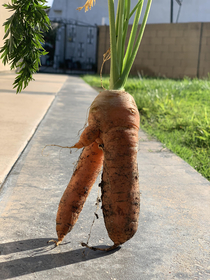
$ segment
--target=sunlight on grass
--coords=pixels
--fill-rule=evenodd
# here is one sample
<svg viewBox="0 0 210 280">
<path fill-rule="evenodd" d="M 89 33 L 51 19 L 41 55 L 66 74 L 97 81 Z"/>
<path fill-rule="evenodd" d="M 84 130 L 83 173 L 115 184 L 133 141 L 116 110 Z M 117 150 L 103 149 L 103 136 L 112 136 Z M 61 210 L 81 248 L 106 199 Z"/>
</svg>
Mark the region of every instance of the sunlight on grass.
<svg viewBox="0 0 210 280">
<path fill-rule="evenodd" d="M 141 115 L 141 128 L 164 143 L 166 147 L 181 157 L 205 177 L 210 180 L 210 80 L 189 79 L 187 78 L 181 80 L 142 78 L 129 78 L 125 88 L 128 92 L 134 96 Z M 91 76 L 87 75 L 82 78 L 92 86 L 101 88 L 101 81 L 99 76 Z M 103 86 L 108 89 L 109 77 L 103 77 Z"/>
</svg>

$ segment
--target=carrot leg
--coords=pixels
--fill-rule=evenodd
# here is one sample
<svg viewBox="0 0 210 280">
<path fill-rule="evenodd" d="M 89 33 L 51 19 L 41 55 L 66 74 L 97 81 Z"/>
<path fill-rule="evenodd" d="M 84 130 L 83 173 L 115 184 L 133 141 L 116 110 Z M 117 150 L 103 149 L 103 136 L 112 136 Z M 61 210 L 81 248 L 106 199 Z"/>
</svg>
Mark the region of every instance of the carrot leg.
<svg viewBox="0 0 210 280">
<path fill-rule="evenodd" d="M 138 134 L 136 129 L 126 129 L 124 130 L 118 130 L 114 131 L 110 134 L 107 133 L 104 143 L 104 163 L 101 187 L 102 194 L 101 198 L 102 200 L 102 207 L 105 224 L 109 236 L 116 246 L 122 244 L 131 238 L 137 231 L 140 208 L 139 173 L 138 175 L 137 156 Z M 115 143 L 115 138 L 120 139 Z"/>
<path fill-rule="evenodd" d="M 51 241 L 58 245 L 63 239 L 67 233 L 71 231 L 77 220 L 89 193 L 101 169 L 103 161 L 103 151 L 99 148 L 97 143 L 93 142 L 92 144 L 84 148 L 80 156 L 77 166 L 67 187 L 60 201 L 57 214 L 56 223 L 56 228 L 58 239 L 58 241 Z"/>
</svg>

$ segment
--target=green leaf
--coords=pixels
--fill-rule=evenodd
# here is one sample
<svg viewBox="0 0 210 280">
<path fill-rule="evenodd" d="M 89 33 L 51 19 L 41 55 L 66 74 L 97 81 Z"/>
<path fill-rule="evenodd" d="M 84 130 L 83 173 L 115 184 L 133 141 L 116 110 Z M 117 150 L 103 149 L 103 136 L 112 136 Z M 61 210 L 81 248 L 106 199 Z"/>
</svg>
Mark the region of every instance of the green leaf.
<svg viewBox="0 0 210 280">
<path fill-rule="evenodd" d="M 118 0 L 118 5 L 117 12 L 115 20 L 114 4 L 114 0 L 108 0 L 109 11 L 109 15 L 110 45 L 111 52 L 110 83 L 109 89 L 123 89 L 127 79 L 135 58 L 141 42 L 144 31 L 150 8 L 152 0 L 147 0 L 147 4 L 142 23 L 139 32 L 139 22 L 142 10 L 144 0 L 139 0 L 133 10 L 130 13 L 130 6 L 131 0 Z M 131 34 L 130 35 L 127 48 L 125 53 L 126 38 L 128 26 L 129 19 L 135 12 L 135 17 L 132 26 Z"/>
<path fill-rule="evenodd" d="M 48 30 L 50 26 L 50 22 L 45 10 L 47 8 L 45 0 L 12 0 L 11 3 L 13 4 L 4 4 L 5 8 L 13 12 L 12 16 L 6 20 L 7 21 L 3 24 L 5 27 L 5 32 L 4 39 L 6 39 L 3 46 L 0 50 L 2 62 L 5 64 L 10 62 L 10 68 L 14 69 L 18 68 L 18 74 L 13 84 L 17 91 L 17 93 L 27 86 L 29 82 L 33 79 L 32 75 L 37 72 L 40 64 L 40 56 L 48 53 L 42 47 L 41 43 L 44 43 L 43 32 Z"/>
<path fill-rule="evenodd" d="M 141 6 L 143 1 L 144 0 L 139 0 L 138 2 L 129 15 L 129 20 L 136 11 L 140 4 Z"/>
</svg>

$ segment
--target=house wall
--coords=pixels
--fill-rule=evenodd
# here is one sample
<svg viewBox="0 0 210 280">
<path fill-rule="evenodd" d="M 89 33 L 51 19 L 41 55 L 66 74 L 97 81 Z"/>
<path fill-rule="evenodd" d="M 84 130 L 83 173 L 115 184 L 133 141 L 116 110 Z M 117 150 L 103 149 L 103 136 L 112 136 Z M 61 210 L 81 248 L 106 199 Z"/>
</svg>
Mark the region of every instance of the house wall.
<svg viewBox="0 0 210 280">
<path fill-rule="evenodd" d="M 8 17 L 9 17 L 9 12 L 2 6 L 5 2 L 5 0 L 0 0 L 0 48 L 2 47 L 4 43 L 3 39 L 4 35 L 4 29 L 3 24 Z M 6 71 L 10 69 L 9 65 L 4 66 L 1 60 L 0 61 L 0 71 Z"/>
<path fill-rule="evenodd" d="M 101 0 L 96 0 L 94 7 L 89 11 L 85 13 L 85 10 L 79 11 L 75 10 L 79 7 L 83 6 L 86 0 L 54 0 L 49 15 L 50 18 L 65 19 L 73 19 L 77 21 L 81 21 L 90 24 L 95 24 L 99 25 L 108 24 L 108 6 L 107 1 Z M 179 23 L 188 22 L 208 22 L 210 13 L 210 0 L 183 0 L 182 3 L 181 10 L 180 7 L 175 0 L 173 0 L 173 22 L 176 22 L 178 20 Z M 150 13 L 148 19 L 148 23 L 170 23 L 171 0 L 153 0 L 152 3 Z M 136 4 L 138 0 L 131 0 L 131 10 Z M 143 15 L 147 2 L 147 1 L 145 0 L 143 8 Z M 115 1 L 115 10 L 118 2 L 119 1 Z M 133 20 L 133 16 L 129 22 L 132 23 Z M 141 17 L 140 23 L 142 19 Z"/>
<path fill-rule="evenodd" d="M 195 22 L 193 23 L 165 24 L 148 24 L 146 27 L 142 42 L 131 71 L 131 75 L 136 75 L 139 73 L 151 76 L 163 76 L 171 78 L 183 78 L 184 76 L 193 77 L 206 77 L 210 71 L 210 23 L 205 23 Z M 98 56 L 98 71 L 99 73 L 103 59 L 103 55 L 109 47 L 109 34 L 107 26 L 100 26 L 99 29 Z M 103 71 L 104 75 L 109 73 L 109 61 L 104 64 Z"/>
<path fill-rule="evenodd" d="M 210 1 L 208 0 L 183 0 L 182 3 L 182 5 L 179 17 L 178 22 L 209 22 L 210 20 L 210 16 L 209 18 L 210 12 Z M 178 13 L 179 6 L 176 2 L 175 0 L 174 1 L 174 22 L 176 22 L 176 20 Z M 170 2 L 170 0 L 160 0 L 166 2 Z"/>
</svg>

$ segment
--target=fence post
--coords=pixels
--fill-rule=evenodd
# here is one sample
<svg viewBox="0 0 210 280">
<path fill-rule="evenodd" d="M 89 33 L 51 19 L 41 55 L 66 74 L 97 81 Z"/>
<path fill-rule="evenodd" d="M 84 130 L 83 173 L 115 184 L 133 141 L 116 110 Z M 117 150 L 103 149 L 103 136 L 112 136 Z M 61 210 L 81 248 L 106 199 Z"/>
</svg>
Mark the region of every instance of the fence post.
<svg viewBox="0 0 210 280">
<path fill-rule="evenodd" d="M 201 54 L 202 42 L 203 28 L 203 22 L 201 22 L 200 32 L 199 47 L 198 56 L 197 71 L 197 78 L 200 78 L 200 58 Z"/>
<path fill-rule="evenodd" d="M 173 0 L 171 0 L 171 4 L 170 15 L 170 23 L 173 23 Z"/>
</svg>

